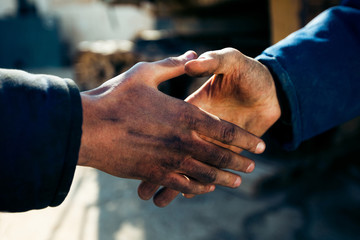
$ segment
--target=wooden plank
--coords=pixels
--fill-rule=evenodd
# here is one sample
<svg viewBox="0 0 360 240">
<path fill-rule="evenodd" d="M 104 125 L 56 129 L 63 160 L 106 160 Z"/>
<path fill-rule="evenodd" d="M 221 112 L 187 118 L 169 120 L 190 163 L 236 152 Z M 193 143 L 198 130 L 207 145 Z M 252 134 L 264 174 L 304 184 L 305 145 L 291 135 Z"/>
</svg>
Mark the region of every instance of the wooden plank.
<svg viewBox="0 0 360 240">
<path fill-rule="evenodd" d="M 300 13 L 301 13 L 301 0 L 269 0 L 271 21 L 271 39 L 273 44 L 274 44 L 287 36 L 291 33 L 297 30 L 301 27 Z"/>
</svg>

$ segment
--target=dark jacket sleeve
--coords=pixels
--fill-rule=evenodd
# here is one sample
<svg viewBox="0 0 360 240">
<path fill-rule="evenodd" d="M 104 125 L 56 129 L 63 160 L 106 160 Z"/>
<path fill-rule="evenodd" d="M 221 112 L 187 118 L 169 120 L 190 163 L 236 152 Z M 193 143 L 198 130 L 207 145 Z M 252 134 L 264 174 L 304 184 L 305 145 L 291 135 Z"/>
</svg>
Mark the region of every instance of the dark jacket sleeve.
<svg viewBox="0 0 360 240">
<path fill-rule="evenodd" d="M 257 59 L 268 67 L 274 77 L 277 86 L 282 112 L 282 118 L 269 130 L 269 135 L 277 140 L 287 149 L 295 149 L 301 142 L 344 122 L 360 115 L 360 0 L 347 0 L 342 5 L 326 10 L 306 26 L 263 52 Z"/>
<path fill-rule="evenodd" d="M 81 138 L 82 110 L 79 91 L 73 81 L 52 76 L 44 75 L 33 75 L 21 71 L 0 69 L 0 205 L 0 211 L 18 212 L 58 205 L 64 200 L 70 188 L 77 161 Z"/>
</svg>

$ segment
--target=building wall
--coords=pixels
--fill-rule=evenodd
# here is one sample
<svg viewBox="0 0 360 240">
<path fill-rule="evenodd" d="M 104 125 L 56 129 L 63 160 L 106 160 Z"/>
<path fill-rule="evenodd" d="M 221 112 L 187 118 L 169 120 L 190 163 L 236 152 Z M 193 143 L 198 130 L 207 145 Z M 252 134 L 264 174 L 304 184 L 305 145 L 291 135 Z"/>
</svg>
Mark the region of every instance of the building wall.
<svg viewBox="0 0 360 240">
<path fill-rule="evenodd" d="M 38 10 L 42 16 L 54 16 L 59 19 L 62 38 L 68 42 L 72 53 L 80 41 L 87 41 L 113 39 L 132 40 L 140 30 L 153 29 L 154 23 L 154 18 L 151 12 L 151 6 L 148 4 L 144 4 L 139 7 L 131 5 L 120 5 L 114 6 L 108 5 L 101 1 L 97 0 L 32 0 L 36 5 Z M 3 17 L 16 14 L 16 0 L 0 0 L 0 18 Z"/>
</svg>

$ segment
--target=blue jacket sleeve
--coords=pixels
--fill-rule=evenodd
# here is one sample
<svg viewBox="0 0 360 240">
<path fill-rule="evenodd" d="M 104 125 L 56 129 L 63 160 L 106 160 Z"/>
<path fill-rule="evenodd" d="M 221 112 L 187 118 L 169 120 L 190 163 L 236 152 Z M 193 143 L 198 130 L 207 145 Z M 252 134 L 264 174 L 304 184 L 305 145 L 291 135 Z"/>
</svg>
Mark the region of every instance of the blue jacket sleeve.
<svg viewBox="0 0 360 240">
<path fill-rule="evenodd" d="M 58 205 L 63 201 L 69 190 L 77 162 L 81 136 L 82 112 L 80 94 L 75 84 L 70 80 L 44 75 L 33 75 L 21 71 L 0 69 L 0 194 L 0 211 L 18 212 Z"/>
<path fill-rule="evenodd" d="M 265 50 L 257 59 L 268 67 L 274 77 L 277 88 L 283 114 L 281 118 L 269 131 L 269 135 L 279 141 L 284 148 L 292 150 L 296 148 L 301 142 L 344 122 L 360 115 L 360 0 L 347 0 L 342 5 L 326 10 L 306 26 L 278 43 Z"/>
</svg>

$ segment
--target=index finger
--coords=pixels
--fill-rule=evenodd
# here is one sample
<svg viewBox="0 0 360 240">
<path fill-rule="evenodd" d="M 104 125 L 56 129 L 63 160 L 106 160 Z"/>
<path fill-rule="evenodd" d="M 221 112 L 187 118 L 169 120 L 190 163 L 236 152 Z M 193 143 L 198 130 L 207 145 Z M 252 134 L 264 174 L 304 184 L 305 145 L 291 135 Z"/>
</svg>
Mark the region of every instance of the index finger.
<svg viewBox="0 0 360 240">
<path fill-rule="evenodd" d="M 216 116 L 206 112 L 199 108 L 193 106 L 192 111 L 187 111 L 183 112 L 183 121 L 189 126 L 187 127 L 191 129 L 202 135 L 216 140 L 227 145 L 238 147 L 253 153 L 259 154 L 264 151 L 266 146 L 263 140 L 256 136 L 250 133 L 236 125 L 221 119 Z"/>
<path fill-rule="evenodd" d="M 179 76 L 185 74 L 185 63 L 197 57 L 197 54 L 193 51 L 189 51 L 184 54 L 180 56 L 176 57 L 171 57 L 161 60 L 154 62 L 148 63 L 150 62 L 141 62 L 132 67 L 129 71 L 125 72 L 127 73 L 129 79 L 134 76 L 139 77 L 140 75 L 142 81 L 148 84 L 153 87 L 157 87 L 161 83 L 168 80 Z"/>
</svg>

